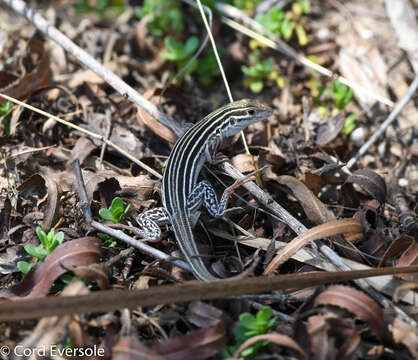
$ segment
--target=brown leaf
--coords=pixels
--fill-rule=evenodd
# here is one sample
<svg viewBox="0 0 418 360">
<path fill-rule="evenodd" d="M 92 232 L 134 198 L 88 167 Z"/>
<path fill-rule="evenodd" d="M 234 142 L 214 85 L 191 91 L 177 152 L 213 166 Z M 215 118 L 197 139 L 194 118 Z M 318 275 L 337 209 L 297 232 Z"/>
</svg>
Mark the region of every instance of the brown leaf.
<svg viewBox="0 0 418 360">
<path fill-rule="evenodd" d="M 43 262 L 38 262 L 25 277 L 22 282 L 10 288 L 1 290 L 0 297 L 11 298 L 11 297 L 32 298 L 47 295 L 52 285 L 57 278 L 73 267 L 91 264 L 99 262 L 101 254 L 100 249 L 100 241 L 94 237 L 85 237 L 63 243 L 53 250 L 53 252 L 46 257 Z"/>
<path fill-rule="evenodd" d="M 73 273 L 82 278 L 88 282 L 96 281 L 100 289 L 106 289 L 110 288 L 109 279 L 109 270 L 105 264 L 101 264 L 95 263 L 96 264 L 91 264 L 84 266 L 78 266 L 72 269 L 70 269 Z"/>
<path fill-rule="evenodd" d="M 22 59 L 18 59 L 14 65 L 17 67 L 23 66 L 24 73 L 22 77 L 18 78 L 13 74 L 5 70 L 0 71 L 0 92 L 4 93 L 10 96 L 21 100 L 27 98 L 34 92 L 50 83 L 52 74 L 50 67 L 50 60 L 48 52 L 44 48 L 44 44 L 38 33 L 29 40 L 26 51 Z M 6 101 L 6 100 L 0 97 L 0 104 Z"/>
<path fill-rule="evenodd" d="M 418 263 L 418 244 L 414 242 L 414 243 L 409 246 L 401 256 L 396 266 L 398 267 L 405 266 L 410 266 L 417 265 Z M 403 274 L 398 276 L 405 280 L 414 282 L 418 282 L 418 274 Z"/>
<path fill-rule="evenodd" d="M 401 342 L 408 348 L 414 358 L 418 360 L 418 336 L 417 329 L 397 318 L 395 318 L 393 324 L 388 328 L 392 332 L 394 341 L 397 343 Z"/>
<path fill-rule="evenodd" d="M 386 184 L 383 178 L 375 172 L 371 170 L 367 169 L 360 169 L 355 171 L 352 175 L 347 178 L 346 183 L 355 183 L 359 185 L 370 195 L 374 198 L 378 200 L 381 204 L 385 203 L 386 199 L 387 190 L 386 189 Z"/>
<path fill-rule="evenodd" d="M 152 348 L 156 350 L 158 354 L 163 355 L 166 360 L 196 360 L 209 358 L 217 353 L 225 344 L 226 338 L 226 334 L 223 322 L 219 321 L 216 324 L 210 327 L 193 331 L 185 336 L 175 338 L 165 342 L 160 342 L 153 345 Z"/>
<path fill-rule="evenodd" d="M 49 176 L 43 175 L 35 174 L 21 184 L 18 188 L 22 197 L 26 197 L 30 195 L 36 195 L 40 198 L 44 196 L 46 189 L 48 194 L 47 203 L 44 212 L 44 217 L 42 227 L 44 231 L 49 231 L 56 223 L 61 215 L 62 210 L 60 201 L 61 193 L 61 187 L 53 180 Z"/>
<path fill-rule="evenodd" d="M 67 162 L 67 166 L 70 166 L 71 163 L 76 160 L 79 160 L 80 164 L 83 164 L 83 161 L 87 158 L 85 157 L 89 156 L 92 151 L 96 149 L 96 147 L 92 142 L 91 140 L 85 137 L 80 137 L 77 141 L 71 152 L 71 155 Z"/>
<path fill-rule="evenodd" d="M 62 211 L 61 202 L 60 200 L 62 191 L 59 185 L 53 180 L 47 176 L 42 176 L 44 177 L 48 195 L 47 199 L 47 203 L 46 207 L 44 211 L 44 217 L 42 225 L 42 229 L 45 231 L 49 231 L 58 221 L 61 215 Z"/>
<path fill-rule="evenodd" d="M 168 142 L 173 144 L 177 141 L 178 137 L 175 133 L 162 124 L 139 107 L 137 109 L 138 120 L 143 123 L 152 131 L 157 135 Z M 150 91 L 145 92 L 144 97 L 148 100 L 154 97 L 154 91 L 148 90 Z M 159 96 L 157 96 L 155 101 L 158 102 Z"/>
<path fill-rule="evenodd" d="M 222 315 L 222 311 L 215 307 L 200 301 L 195 301 L 190 304 L 187 311 L 186 316 L 189 322 L 190 322 L 196 326 L 203 328 L 206 328 L 213 325 L 221 320 Z"/>
<path fill-rule="evenodd" d="M 291 176 L 284 175 L 277 178 L 277 182 L 290 188 L 293 194 L 298 200 L 301 204 L 307 216 L 313 223 L 317 224 L 321 224 L 328 221 L 335 220 L 335 216 L 312 192 L 307 186 L 297 179 Z"/>
<path fill-rule="evenodd" d="M 317 314 L 309 316 L 307 330 L 309 338 L 311 339 L 312 359 L 353 359 L 353 355 L 356 351 L 359 345 L 361 340 L 356 328 L 354 319 L 342 316 L 343 310 L 337 309 L 332 309 L 323 314 Z"/>
<path fill-rule="evenodd" d="M 321 147 L 327 144 L 336 138 L 344 127 L 345 117 L 343 116 L 343 112 L 339 112 L 339 113 L 320 126 L 317 131 L 316 144 Z"/>
<path fill-rule="evenodd" d="M 383 312 L 376 302 L 364 293 L 351 287 L 340 285 L 335 285 L 329 287 L 315 298 L 315 306 L 326 305 L 331 305 L 341 307 L 354 314 L 369 324 L 370 327 L 378 337 L 381 337 L 383 322 Z"/>
<path fill-rule="evenodd" d="M 326 237 L 338 235 L 339 234 L 363 232 L 363 228 L 355 219 L 347 218 L 328 222 L 324 224 L 319 225 L 312 228 L 298 236 L 291 241 L 282 249 L 278 253 L 268 265 L 263 274 L 268 275 L 270 274 L 291 257 L 304 246 L 311 241 Z"/>
<path fill-rule="evenodd" d="M 408 235 L 404 235 L 392 242 L 389 247 L 384 254 L 379 263 L 379 267 L 386 263 L 388 260 L 396 256 L 402 252 L 404 252 L 412 243 L 413 245 L 414 239 Z"/>
<path fill-rule="evenodd" d="M 239 358 L 240 355 L 245 349 L 259 341 L 264 341 L 266 340 L 274 343 L 278 345 L 284 346 L 292 349 L 299 353 L 304 358 L 308 357 L 305 352 L 293 339 L 286 335 L 274 333 L 269 333 L 271 334 L 266 334 L 254 336 L 246 340 L 234 354 L 234 358 Z"/>
</svg>

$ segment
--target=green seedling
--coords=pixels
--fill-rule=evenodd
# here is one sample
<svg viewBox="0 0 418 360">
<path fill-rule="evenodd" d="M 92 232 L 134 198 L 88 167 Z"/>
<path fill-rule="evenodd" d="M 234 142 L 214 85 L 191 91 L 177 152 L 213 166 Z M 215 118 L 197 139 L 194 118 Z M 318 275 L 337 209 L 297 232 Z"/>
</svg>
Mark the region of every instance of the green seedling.
<svg viewBox="0 0 418 360">
<path fill-rule="evenodd" d="M 336 108 L 340 110 L 344 110 L 347 105 L 352 101 L 354 93 L 353 90 L 344 84 L 337 80 L 338 81 L 334 81 L 331 85 L 331 95 L 334 101 L 334 104 Z"/>
<path fill-rule="evenodd" d="M 319 79 L 312 77 L 310 83 L 310 87 L 311 95 L 315 100 L 318 105 L 317 108 L 318 112 L 327 118 L 335 115 L 339 112 L 345 110 L 348 104 L 353 100 L 354 94 L 353 90 L 344 84 L 337 80 L 332 82 L 330 86 L 326 87 L 322 85 Z M 346 117 L 343 129 L 341 132 L 344 135 L 349 135 L 355 129 L 356 115 L 351 113 Z M 329 114 L 328 108 L 332 108 Z"/>
<path fill-rule="evenodd" d="M 274 60 L 271 56 L 266 59 L 261 59 L 260 51 L 256 50 L 250 54 L 249 58 L 250 66 L 242 66 L 241 68 L 246 77 L 244 81 L 244 86 L 250 89 L 252 92 L 257 93 L 261 92 L 264 87 L 264 82 L 267 80 L 271 80 L 275 81 L 278 86 L 282 87 L 283 83 L 283 79 L 274 67 Z"/>
<path fill-rule="evenodd" d="M 124 209 L 124 204 L 122 199 L 118 197 L 115 197 L 112 201 L 111 205 L 108 209 L 102 208 L 99 211 L 99 215 L 103 220 L 115 223 L 116 224 L 120 222 L 126 215 L 130 208 L 130 204 L 125 208 Z"/>
<path fill-rule="evenodd" d="M 265 334 L 275 323 L 277 319 L 276 317 L 272 317 L 272 309 L 266 305 L 255 316 L 247 312 L 240 315 L 239 319 L 240 323 L 234 330 L 234 334 L 236 338 L 237 346 L 225 347 L 221 354 L 225 357 L 232 357 L 233 353 L 248 339 L 255 336 Z M 241 354 L 241 358 L 250 358 L 258 354 L 259 350 L 263 347 L 269 344 L 269 341 L 259 341 L 244 350 Z"/>
<path fill-rule="evenodd" d="M 151 18 L 147 25 L 147 27 L 151 34 L 155 36 L 162 36 L 171 30 L 177 33 L 181 33 L 184 26 L 182 13 L 179 0 L 145 0 L 142 6 L 135 7 L 135 14 L 140 19 L 147 15 L 151 14 Z"/>
<path fill-rule="evenodd" d="M 308 40 L 306 32 L 302 24 L 302 17 L 310 12 L 310 0 L 300 0 L 292 4 L 291 11 L 285 13 L 283 10 L 276 6 L 273 6 L 270 10 L 255 17 L 255 20 L 267 28 L 271 32 L 289 42 L 295 32 L 299 45 L 304 46 L 308 43 Z"/>
<path fill-rule="evenodd" d="M 115 197 L 112 201 L 111 206 L 107 209 L 102 207 L 99 211 L 99 215 L 103 220 L 107 221 L 112 222 L 116 224 L 123 220 L 130 208 L 130 205 L 127 205 L 125 209 L 123 201 L 120 197 Z M 98 235 L 104 242 L 103 246 L 108 247 L 117 247 L 117 241 L 112 237 L 106 234 L 102 233 L 98 233 Z"/>
<path fill-rule="evenodd" d="M 103 13 L 108 10 L 113 11 L 117 16 L 123 13 L 125 9 L 125 5 L 123 0 L 100 0 L 96 1 L 86 0 L 82 0 L 74 5 L 75 10 L 79 13 L 85 13 L 93 11 L 99 13 Z"/>
<path fill-rule="evenodd" d="M 29 244 L 25 245 L 24 248 L 27 253 L 38 260 L 42 260 L 49 254 L 59 245 L 63 242 L 64 238 L 64 233 L 61 231 L 55 234 L 52 228 L 47 235 L 42 228 L 38 226 L 36 229 L 36 233 L 40 241 L 42 246 L 36 246 Z M 27 274 L 30 270 L 36 263 L 28 263 L 24 261 L 18 261 L 17 266 L 23 274 Z"/>
<path fill-rule="evenodd" d="M 193 53 L 197 50 L 199 43 L 198 38 L 193 36 L 188 38 L 185 43 L 178 41 L 172 36 L 167 36 L 164 41 L 165 49 L 159 54 L 164 58 L 169 61 L 176 62 L 181 62 L 191 57 Z"/>
<path fill-rule="evenodd" d="M 4 127 L 6 135 L 10 133 L 10 124 L 11 116 L 10 112 L 12 108 L 12 103 L 8 101 L 0 105 L 0 117 L 2 117 L 2 121 L 1 122 Z"/>
</svg>

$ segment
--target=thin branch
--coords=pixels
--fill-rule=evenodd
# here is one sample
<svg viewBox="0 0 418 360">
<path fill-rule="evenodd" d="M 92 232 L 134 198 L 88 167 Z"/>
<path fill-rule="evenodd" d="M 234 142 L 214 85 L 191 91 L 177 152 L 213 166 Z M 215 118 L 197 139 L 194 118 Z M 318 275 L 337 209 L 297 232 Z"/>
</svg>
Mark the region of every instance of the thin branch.
<svg viewBox="0 0 418 360">
<path fill-rule="evenodd" d="M 388 117 L 381 125 L 378 131 L 373 134 L 370 138 L 358 151 L 354 156 L 350 159 L 345 167 L 349 169 L 353 166 L 360 157 L 366 153 L 370 146 L 374 144 L 377 140 L 385 131 L 392 122 L 396 119 L 399 114 L 411 99 L 415 93 L 418 87 L 418 76 L 416 76 L 414 80 L 411 84 L 406 94 L 399 102 L 393 110 Z"/>
</svg>

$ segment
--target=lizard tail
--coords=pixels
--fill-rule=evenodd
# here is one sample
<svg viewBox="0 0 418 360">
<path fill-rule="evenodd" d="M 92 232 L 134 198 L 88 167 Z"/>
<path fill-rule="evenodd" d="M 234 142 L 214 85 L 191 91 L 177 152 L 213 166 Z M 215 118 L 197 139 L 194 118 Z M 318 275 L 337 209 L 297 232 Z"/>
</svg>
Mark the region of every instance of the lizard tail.
<svg viewBox="0 0 418 360">
<path fill-rule="evenodd" d="M 190 265 L 192 269 L 193 273 L 198 280 L 205 281 L 215 280 L 219 279 L 219 278 L 211 274 L 208 270 L 199 254 L 196 244 L 194 240 L 191 226 L 190 221 L 187 216 L 178 215 L 180 216 L 175 216 L 171 219 L 170 219 L 173 226 L 173 229 L 180 248 L 187 261 Z"/>
</svg>

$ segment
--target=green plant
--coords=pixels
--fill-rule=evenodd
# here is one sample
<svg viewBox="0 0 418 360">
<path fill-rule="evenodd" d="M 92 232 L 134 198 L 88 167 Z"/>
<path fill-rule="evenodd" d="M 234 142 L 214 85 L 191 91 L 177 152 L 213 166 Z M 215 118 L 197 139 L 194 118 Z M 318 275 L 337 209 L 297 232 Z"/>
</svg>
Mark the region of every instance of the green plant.
<svg viewBox="0 0 418 360">
<path fill-rule="evenodd" d="M 181 33 L 184 26 L 182 12 L 180 6 L 179 0 L 145 0 L 142 6 L 135 7 L 135 13 L 138 18 L 142 18 L 147 15 L 152 14 L 151 20 L 147 23 L 147 27 L 153 36 L 162 36 L 170 30 L 170 29 L 177 33 Z"/>
<path fill-rule="evenodd" d="M 198 65 L 196 69 L 196 73 L 198 77 L 199 82 L 205 85 L 211 84 L 212 80 L 220 75 L 220 70 L 214 54 L 213 49 L 211 49 L 205 53 L 201 60 L 198 61 Z M 222 51 L 218 48 L 218 52 L 221 57 Z"/>
<path fill-rule="evenodd" d="M 317 107 L 318 112 L 327 118 L 335 115 L 339 112 L 345 110 L 348 104 L 353 100 L 354 94 L 353 90 L 341 82 L 337 80 L 333 82 L 327 87 L 321 84 L 320 80 L 318 78 L 312 77 L 310 81 L 310 90 L 311 94 L 318 106 Z M 340 132 L 344 135 L 349 135 L 355 129 L 356 115 L 351 113 L 345 119 L 343 130 Z M 332 103 L 326 103 L 327 100 Z M 331 111 L 329 112 L 329 107 L 331 107 Z"/>
<path fill-rule="evenodd" d="M 0 117 L 4 117 L 3 118 L 1 122 L 4 127 L 6 134 L 9 134 L 10 132 L 10 122 L 11 116 L 10 111 L 12 108 L 12 103 L 8 101 L 1 104 L 0 105 Z"/>
<path fill-rule="evenodd" d="M 124 204 L 122 199 L 118 197 L 115 197 L 112 201 L 111 206 L 107 209 L 102 207 L 99 211 L 99 215 L 103 220 L 112 222 L 116 224 L 120 222 L 126 215 L 130 208 L 130 204 L 125 208 L 124 209 Z"/>
<path fill-rule="evenodd" d="M 198 63 L 199 63 L 197 59 L 193 61 L 189 64 L 188 63 L 193 54 L 197 50 L 199 43 L 198 38 L 194 36 L 190 37 L 183 43 L 177 40 L 171 36 L 167 36 L 164 40 L 165 49 L 160 53 L 161 57 L 171 62 L 175 63 L 177 67 L 177 71 L 179 71 L 187 65 L 187 68 L 183 71 L 183 76 L 189 74 L 193 73 L 198 67 Z"/>
<path fill-rule="evenodd" d="M 247 77 L 244 82 L 244 86 L 250 89 L 252 92 L 257 93 L 261 92 L 264 87 L 264 81 L 269 80 L 274 80 L 279 87 L 281 87 L 283 79 L 274 67 L 274 60 L 271 56 L 266 59 L 262 59 L 259 51 L 255 50 L 250 54 L 249 58 L 250 66 L 242 66 L 241 68 L 243 72 Z"/>
<path fill-rule="evenodd" d="M 42 260 L 49 254 L 59 245 L 63 242 L 64 238 L 64 233 L 61 231 L 55 234 L 52 228 L 47 235 L 42 228 L 38 226 L 36 229 L 36 233 L 43 247 L 29 244 L 25 245 L 24 248 L 27 253 L 38 260 Z M 17 266 L 23 274 L 27 274 L 30 270 L 36 263 L 28 263 L 24 261 L 18 261 Z"/>
<path fill-rule="evenodd" d="M 222 354 L 225 357 L 231 357 L 236 350 L 248 339 L 255 336 L 265 334 L 275 323 L 277 319 L 276 317 L 272 317 L 272 308 L 266 306 L 259 310 L 256 316 L 246 312 L 239 316 L 240 323 L 234 330 L 234 335 L 235 335 L 237 344 L 234 346 L 227 347 L 223 349 Z M 262 347 L 268 345 L 269 341 L 259 341 L 244 350 L 241 354 L 241 358 L 249 358 L 256 355 Z"/>
<path fill-rule="evenodd" d="M 84 13 L 94 11 L 100 13 L 110 10 L 114 11 L 117 16 L 124 12 L 125 8 L 124 0 L 100 0 L 96 1 L 91 4 L 91 0 L 81 0 L 74 5 L 75 10 L 79 13 Z"/>
<path fill-rule="evenodd" d="M 310 0 L 300 0 L 293 3 L 290 11 L 285 13 L 283 10 L 276 6 L 273 6 L 270 10 L 255 17 L 255 20 L 267 28 L 271 32 L 279 36 L 288 42 L 292 37 L 295 32 L 300 45 L 303 46 L 307 44 L 308 40 L 306 32 L 302 24 L 302 16 L 310 12 Z"/>
<path fill-rule="evenodd" d="M 337 80 L 331 83 L 331 95 L 334 101 L 334 104 L 336 108 L 340 110 L 344 110 L 347 105 L 352 101 L 354 93 L 353 90 L 344 84 Z"/>
</svg>

